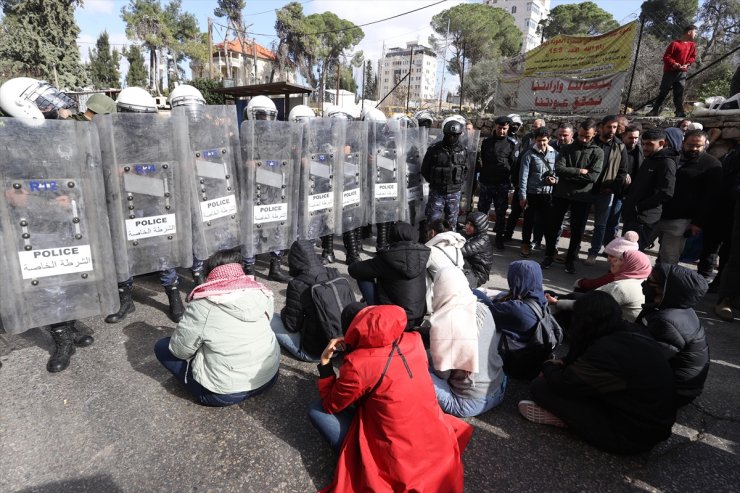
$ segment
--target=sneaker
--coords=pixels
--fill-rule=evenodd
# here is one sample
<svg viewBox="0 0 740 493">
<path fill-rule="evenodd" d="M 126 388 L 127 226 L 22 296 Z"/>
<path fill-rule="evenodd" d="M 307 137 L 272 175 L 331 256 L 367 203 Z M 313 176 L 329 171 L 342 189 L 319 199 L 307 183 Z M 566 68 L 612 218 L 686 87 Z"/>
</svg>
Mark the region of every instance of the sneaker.
<svg viewBox="0 0 740 493">
<path fill-rule="evenodd" d="M 588 266 L 592 266 L 595 265 L 597 257 L 598 256 L 589 254 L 585 260 L 584 259 L 583 263 Z"/>
<path fill-rule="evenodd" d="M 560 254 L 561 253 L 556 253 L 555 257 L 554 255 L 554 260 L 557 264 L 558 263 L 562 264 L 566 262 L 566 257 Z"/>
<path fill-rule="evenodd" d="M 522 244 L 520 248 L 520 253 L 522 257 L 526 258 L 530 257 L 531 253 L 531 246 L 528 244 Z"/>
<path fill-rule="evenodd" d="M 714 307 L 714 312 L 721 320 L 729 322 L 733 322 L 733 313 L 731 308 L 729 299 L 725 298 L 719 303 Z"/>
<path fill-rule="evenodd" d="M 523 400 L 518 403 L 518 410 L 523 417 L 528 420 L 535 423 L 549 425 L 561 428 L 567 428 L 567 424 L 559 418 L 534 402 L 529 400 Z"/>
<path fill-rule="evenodd" d="M 575 265 L 573 261 L 571 260 L 566 260 L 565 265 L 565 271 L 570 274 L 575 274 L 576 272 Z"/>
<path fill-rule="evenodd" d="M 547 256 L 540 262 L 540 265 L 542 269 L 546 269 L 550 268 L 553 263 L 553 257 Z"/>
</svg>

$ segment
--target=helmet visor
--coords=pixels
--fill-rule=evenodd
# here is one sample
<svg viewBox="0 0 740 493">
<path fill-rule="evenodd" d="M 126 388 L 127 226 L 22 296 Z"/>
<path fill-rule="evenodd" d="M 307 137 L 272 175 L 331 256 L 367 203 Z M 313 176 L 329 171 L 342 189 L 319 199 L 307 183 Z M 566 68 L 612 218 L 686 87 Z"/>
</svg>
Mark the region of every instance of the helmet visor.
<svg viewBox="0 0 740 493">
<path fill-rule="evenodd" d="M 70 109 L 76 109 L 77 105 L 74 100 L 64 93 L 53 87 L 47 84 L 40 84 L 27 96 L 28 100 L 33 101 L 42 112 L 46 112 L 63 108 Z"/>
<path fill-rule="evenodd" d="M 253 110 L 254 120 L 267 120 L 271 121 L 276 120 L 277 115 L 277 111 L 260 108 Z"/>
</svg>

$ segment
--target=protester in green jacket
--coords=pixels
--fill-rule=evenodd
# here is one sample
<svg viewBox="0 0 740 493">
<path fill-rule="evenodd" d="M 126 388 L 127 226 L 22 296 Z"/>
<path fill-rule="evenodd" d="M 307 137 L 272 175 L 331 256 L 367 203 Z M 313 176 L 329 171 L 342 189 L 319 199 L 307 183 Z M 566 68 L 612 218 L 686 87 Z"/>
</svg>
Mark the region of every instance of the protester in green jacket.
<svg viewBox="0 0 740 493">
<path fill-rule="evenodd" d="M 272 291 L 243 273 L 241 265 L 241 253 L 239 248 L 217 252 L 205 262 L 206 282 L 192 290 L 186 310 L 171 338 L 163 338 L 155 344 L 155 353 L 160 362 L 178 378 L 201 404 L 212 406 L 228 406 L 269 389 L 277 379 L 280 351 L 270 324 L 274 309 L 274 299 Z"/>
</svg>

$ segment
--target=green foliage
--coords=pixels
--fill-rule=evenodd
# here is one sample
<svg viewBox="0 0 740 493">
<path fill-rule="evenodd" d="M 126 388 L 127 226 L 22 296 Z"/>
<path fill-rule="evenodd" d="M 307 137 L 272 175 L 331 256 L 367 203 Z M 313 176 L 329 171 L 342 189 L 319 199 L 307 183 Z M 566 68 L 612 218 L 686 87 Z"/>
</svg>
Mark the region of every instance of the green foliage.
<svg viewBox="0 0 740 493">
<path fill-rule="evenodd" d="M 725 64 L 721 64 L 706 71 L 711 73 L 707 75 L 705 82 L 701 84 L 696 92 L 694 99 L 702 101 L 711 96 L 723 96 L 727 97 L 730 92 L 730 82 L 733 76 L 734 70 L 730 63 Z"/>
<path fill-rule="evenodd" d="M 364 76 L 365 92 L 364 99 L 375 100 L 378 98 L 377 93 L 378 84 L 377 75 L 374 73 L 372 63 L 367 63 L 365 70 Z"/>
<path fill-rule="evenodd" d="M 270 78 L 271 83 L 278 73 L 289 68 L 299 67 L 303 76 L 304 56 L 306 48 L 301 35 L 305 18 L 302 5 L 297 2 L 291 2 L 276 12 L 276 19 L 275 28 L 278 38 L 278 42 L 272 46 L 276 56 L 276 60 L 273 66 Z"/>
<path fill-rule="evenodd" d="M 740 0 L 704 0 L 698 13 L 700 24 L 699 33 L 701 37 L 698 43 L 700 52 L 703 59 L 708 55 L 714 57 L 725 53 L 740 44 Z"/>
<path fill-rule="evenodd" d="M 221 18 L 226 17 L 231 22 L 232 22 L 237 26 L 242 26 L 242 16 L 241 12 L 245 9 L 245 0 L 217 0 L 217 7 L 214 11 L 214 16 Z"/>
<path fill-rule="evenodd" d="M 564 4 L 553 7 L 548 18 L 541 20 L 539 28 L 547 40 L 557 35 L 588 36 L 602 34 L 618 27 L 618 23 L 609 12 L 602 9 L 595 3 L 589 1 L 576 4 Z"/>
<path fill-rule="evenodd" d="M 449 23 L 449 44 L 452 50 L 452 56 L 447 62 L 449 71 L 454 74 L 461 75 L 463 63 L 473 65 L 484 59 L 501 55 L 506 56 L 513 56 L 521 50 L 522 42 L 522 33 L 516 26 L 514 17 L 505 10 L 482 4 L 464 3 L 446 10 L 434 16 L 430 24 L 436 35 L 429 39 L 435 47 L 444 46 Z"/>
<path fill-rule="evenodd" d="M 3 12 L 3 34 L 0 38 L 0 58 L 7 69 L 17 75 L 28 75 L 45 79 L 61 88 L 81 88 L 87 82 L 80 64 L 79 52 L 76 41 L 80 31 L 75 21 L 74 14 L 75 9 L 81 2 L 77 0 L 24 0 L 3 0 L 1 4 Z"/>
<path fill-rule="evenodd" d="M 699 0 L 646 0 L 641 7 L 641 15 L 645 21 L 645 32 L 652 35 L 661 40 L 668 41 L 680 38 L 684 28 L 688 25 L 694 24 L 698 9 Z"/>
<path fill-rule="evenodd" d="M 501 62 L 499 58 L 490 58 L 481 61 L 471 67 L 466 74 L 465 81 L 465 97 L 476 105 L 482 110 L 486 110 L 495 97 L 498 81 L 498 76 L 501 71 Z"/>
<path fill-rule="evenodd" d="M 226 104 L 225 95 L 213 91 L 221 87 L 221 83 L 215 80 L 206 78 L 196 78 L 187 83 L 199 90 L 205 99 L 207 105 L 221 105 Z"/>
<path fill-rule="evenodd" d="M 129 69 L 126 78 L 126 84 L 130 87 L 145 87 L 148 80 L 148 73 L 142 53 L 139 47 L 134 44 L 127 49 L 124 50 L 123 54 L 129 64 Z"/>
<path fill-rule="evenodd" d="M 120 74 L 118 68 L 120 60 L 120 54 L 115 49 L 111 52 L 108 33 L 104 31 L 97 40 L 96 44 L 96 48 L 89 51 L 90 58 L 88 70 L 91 81 L 94 87 L 98 89 L 120 88 Z"/>
</svg>

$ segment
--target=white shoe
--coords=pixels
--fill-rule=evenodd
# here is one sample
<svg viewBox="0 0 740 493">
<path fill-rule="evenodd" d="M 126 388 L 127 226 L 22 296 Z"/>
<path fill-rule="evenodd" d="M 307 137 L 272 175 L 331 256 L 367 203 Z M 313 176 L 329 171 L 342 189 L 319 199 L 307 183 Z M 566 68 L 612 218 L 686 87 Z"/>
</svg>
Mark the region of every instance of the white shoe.
<svg viewBox="0 0 740 493">
<path fill-rule="evenodd" d="M 567 428 L 567 424 L 559 418 L 534 402 L 529 400 L 523 400 L 518 403 L 518 407 L 520 414 L 528 420 L 535 423 L 549 425 L 562 428 Z"/>
<path fill-rule="evenodd" d="M 587 266 L 591 266 L 595 265 L 597 257 L 598 256 L 592 255 L 588 255 L 586 259 L 582 262 Z"/>
</svg>

